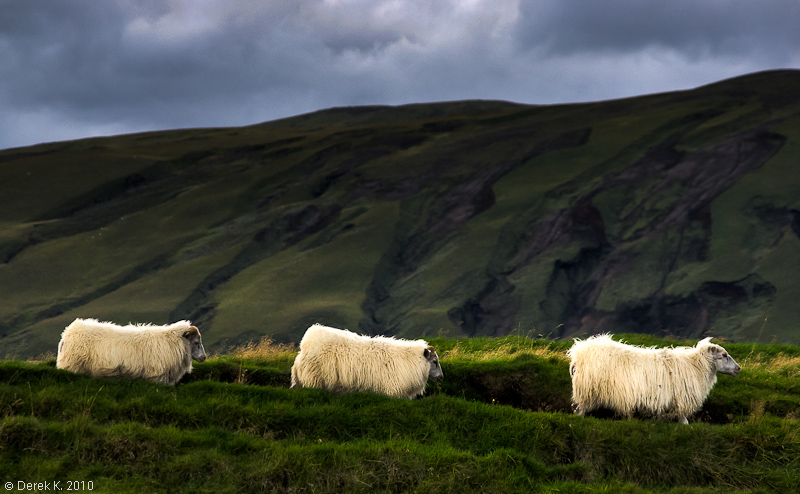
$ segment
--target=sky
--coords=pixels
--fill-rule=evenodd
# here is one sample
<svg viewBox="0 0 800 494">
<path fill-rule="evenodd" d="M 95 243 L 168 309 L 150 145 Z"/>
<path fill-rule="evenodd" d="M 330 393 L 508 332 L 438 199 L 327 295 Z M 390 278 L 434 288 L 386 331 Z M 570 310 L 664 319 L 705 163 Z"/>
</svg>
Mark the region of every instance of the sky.
<svg viewBox="0 0 800 494">
<path fill-rule="evenodd" d="M 794 0 L 127 0 L 0 0 L 0 149 L 94 136 L 176 128 L 242 126 L 338 106 L 412 103 L 474 99 L 491 99 L 533 104 L 585 102 L 686 89 L 761 70 L 800 67 L 800 2 Z"/>
</svg>

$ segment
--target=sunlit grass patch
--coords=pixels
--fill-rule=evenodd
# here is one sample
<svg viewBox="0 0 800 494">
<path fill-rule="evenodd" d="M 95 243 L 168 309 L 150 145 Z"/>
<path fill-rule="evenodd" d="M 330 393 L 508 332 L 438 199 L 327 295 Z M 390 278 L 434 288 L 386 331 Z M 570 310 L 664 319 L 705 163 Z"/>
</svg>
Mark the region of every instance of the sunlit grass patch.
<svg viewBox="0 0 800 494">
<path fill-rule="evenodd" d="M 781 374 L 787 377 L 796 377 L 800 376 L 800 355 L 788 355 L 784 353 L 779 353 L 773 356 L 768 356 L 758 353 L 749 355 L 740 362 L 743 369 L 764 371 L 765 372 Z"/>
<path fill-rule="evenodd" d="M 294 358 L 298 352 L 297 345 L 290 343 L 275 343 L 274 339 L 264 335 L 259 341 L 253 341 L 214 353 L 210 357 L 211 360 L 218 359 L 225 357 L 251 360 L 264 359 L 275 360 L 285 358 Z"/>
<path fill-rule="evenodd" d="M 524 355 L 533 356 L 545 359 L 555 358 L 561 360 L 567 360 L 565 352 L 561 346 L 555 347 L 546 342 L 525 337 L 511 337 L 501 339 L 496 346 L 477 351 L 467 340 L 460 340 L 451 348 L 440 354 L 440 359 L 444 361 L 451 360 L 464 360 L 483 361 L 515 358 Z"/>
</svg>

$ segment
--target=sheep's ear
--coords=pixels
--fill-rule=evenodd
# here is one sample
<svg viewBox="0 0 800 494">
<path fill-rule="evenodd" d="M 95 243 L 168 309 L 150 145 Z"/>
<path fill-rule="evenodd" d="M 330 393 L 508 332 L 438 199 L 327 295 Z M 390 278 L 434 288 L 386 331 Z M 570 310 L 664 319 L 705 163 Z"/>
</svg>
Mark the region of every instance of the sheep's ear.
<svg viewBox="0 0 800 494">
<path fill-rule="evenodd" d="M 424 354 L 424 358 L 429 359 L 431 354 L 431 353 L 428 347 L 424 351 L 423 356 Z"/>
<path fill-rule="evenodd" d="M 192 337 L 193 336 L 199 336 L 200 334 L 198 328 L 194 326 L 192 326 L 182 334 L 182 337 L 187 338 L 187 339 Z"/>
<path fill-rule="evenodd" d="M 710 343 L 713 338 L 714 337 L 706 337 L 698 342 L 697 346 L 700 346 L 706 344 L 710 344 Z"/>
</svg>

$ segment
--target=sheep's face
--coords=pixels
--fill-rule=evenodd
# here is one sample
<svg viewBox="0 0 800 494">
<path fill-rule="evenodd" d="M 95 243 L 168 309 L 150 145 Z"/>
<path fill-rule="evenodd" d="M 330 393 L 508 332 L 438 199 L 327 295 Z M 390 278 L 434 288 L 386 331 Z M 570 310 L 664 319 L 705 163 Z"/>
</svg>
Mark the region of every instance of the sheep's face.
<svg viewBox="0 0 800 494">
<path fill-rule="evenodd" d="M 206 358 L 206 353 L 203 346 L 198 328 L 192 325 L 188 330 L 183 333 L 183 337 L 189 342 L 191 355 L 192 359 L 202 363 Z"/>
<path fill-rule="evenodd" d="M 429 378 L 435 381 L 441 381 L 443 378 L 443 373 L 439 361 L 438 356 L 436 352 L 433 347 L 429 346 L 424 350 L 424 356 L 430 365 L 429 374 Z"/>
<path fill-rule="evenodd" d="M 708 347 L 709 355 L 716 368 L 716 372 L 719 373 L 735 376 L 739 374 L 741 368 L 722 346 L 715 345 L 711 345 Z"/>
</svg>

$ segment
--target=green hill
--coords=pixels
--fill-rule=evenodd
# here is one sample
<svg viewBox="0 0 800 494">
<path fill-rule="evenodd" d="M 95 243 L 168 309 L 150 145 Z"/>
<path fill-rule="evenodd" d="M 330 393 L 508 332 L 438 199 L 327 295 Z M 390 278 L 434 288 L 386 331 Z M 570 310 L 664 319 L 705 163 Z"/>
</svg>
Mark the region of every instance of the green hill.
<svg viewBox="0 0 800 494">
<path fill-rule="evenodd" d="M 55 350 L 61 330 L 77 316 L 119 322 L 167 322 L 187 318 L 199 326 L 210 349 L 270 336 L 281 342 L 298 341 L 310 323 L 319 322 L 372 334 L 384 333 L 407 337 L 499 336 L 514 332 L 564 338 L 605 331 L 656 334 L 691 339 L 707 332 L 732 341 L 800 342 L 800 283 L 800 149 L 800 70 L 757 73 L 688 91 L 585 104 L 541 106 L 479 101 L 385 107 L 338 108 L 248 127 L 167 131 L 48 144 L 0 152 L 0 354 L 26 356 Z"/>
<path fill-rule="evenodd" d="M 91 378 L 55 369 L 53 358 L 43 362 L 0 361 L 0 483 L 12 482 L 11 493 L 35 490 L 17 482 L 61 483 L 57 489 L 115 493 L 208 492 L 386 493 L 407 492 L 502 493 L 782 493 L 794 492 L 800 480 L 800 380 L 800 350 L 797 346 L 725 343 L 725 347 L 743 368 L 739 377 L 721 376 L 702 409 L 688 425 L 641 418 L 581 417 L 569 413 L 570 379 L 565 352 L 571 342 L 511 336 L 498 338 L 432 339 L 440 354 L 445 380 L 430 384 L 426 396 L 411 401 L 364 393 L 338 395 L 315 389 L 286 389 L 295 351 L 262 343 L 210 358 L 174 388 L 140 380 Z M 671 345 L 685 342 L 661 340 L 647 335 L 624 335 L 624 340 L 637 344 Z"/>
</svg>

